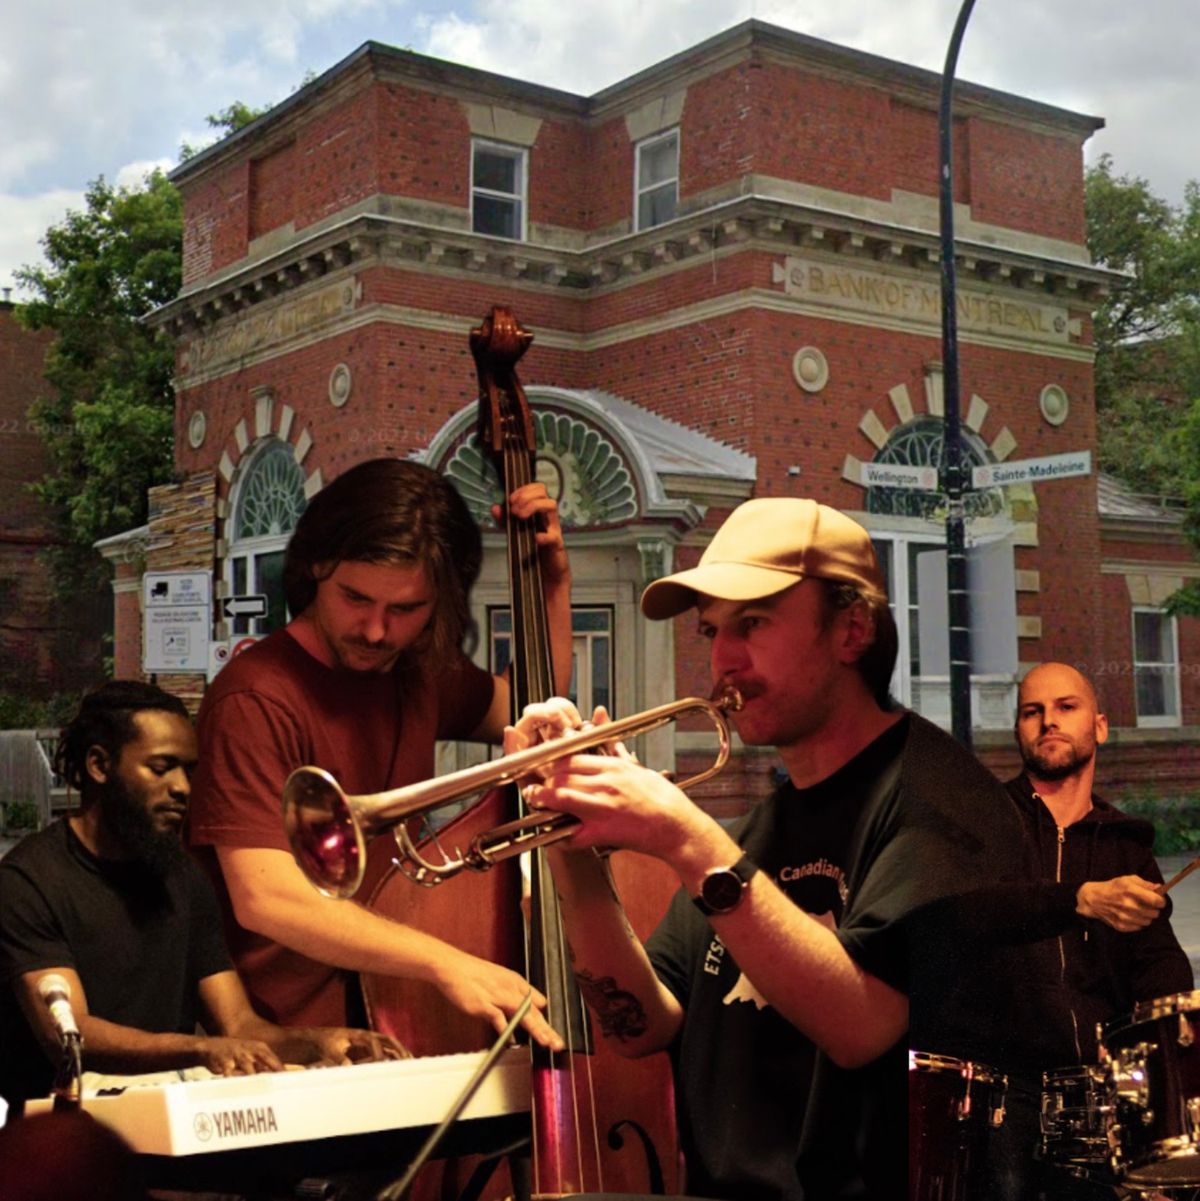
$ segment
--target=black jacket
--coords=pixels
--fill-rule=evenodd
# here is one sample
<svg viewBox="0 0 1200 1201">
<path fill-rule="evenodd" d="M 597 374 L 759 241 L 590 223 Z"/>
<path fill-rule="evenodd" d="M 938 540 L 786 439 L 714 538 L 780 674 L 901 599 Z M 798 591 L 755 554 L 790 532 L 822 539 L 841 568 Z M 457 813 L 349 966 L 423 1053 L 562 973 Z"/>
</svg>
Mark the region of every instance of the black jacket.
<svg viewBox="0 0 1200 1201">
<path fill-rule="evenodd" d="M 1056 917 L 1057 933 L 1004 948 L 996 958 L 996 1002 L 1006 1016 L 1004 1036 L 992 1059 L 999 1068 L 1030 1076 L 1050 1068 L 1097 1061 L 1097 1024 L 1128 1014 L 1137 1002 L 1192 990 L 1192 969 L 1169 924 L 1170 906 L 1144 930 L 1122 934 L 1101 921 L 1074 916 L 1075 894 L 1080 884 L 1133 874 L 1158 883 L 1163 879 L 1153 855 L 1154 829 L 1148 822 L 1125 814 L 1095 795 L 1092 811 L 1062 831 L 1024 774 L 1005 784 L 1026 829 L 1029 879 L 1042 881 L 1045 913 Z"/>
</svg>

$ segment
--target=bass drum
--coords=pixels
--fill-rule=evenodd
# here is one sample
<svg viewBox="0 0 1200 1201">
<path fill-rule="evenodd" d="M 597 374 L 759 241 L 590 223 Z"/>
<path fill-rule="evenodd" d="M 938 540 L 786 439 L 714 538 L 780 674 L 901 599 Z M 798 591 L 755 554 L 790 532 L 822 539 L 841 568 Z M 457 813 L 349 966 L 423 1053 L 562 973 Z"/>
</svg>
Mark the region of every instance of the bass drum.
<svg viewBox="0 0 1200 1201">
<path fill-rule="evenodd" d="M 971 1186 L 991 1130 L 1003 1122 L 1007 1077 L 979 1063 L 928 1053 L 909 1051 L 909 1201 L 977 1201 L 979 1189 Z"/>
<path fill-rule="evenodd" d="M 1114 1160 L 1124 1186 L 1145 1189 L 1200 1189 L 1200 992 L 1192 991 L 1138 1004 L 1131 1015 L 1106 1023 L 1100 1040 L 1110 1102 L 1114 1108 Z"/>
</svg>

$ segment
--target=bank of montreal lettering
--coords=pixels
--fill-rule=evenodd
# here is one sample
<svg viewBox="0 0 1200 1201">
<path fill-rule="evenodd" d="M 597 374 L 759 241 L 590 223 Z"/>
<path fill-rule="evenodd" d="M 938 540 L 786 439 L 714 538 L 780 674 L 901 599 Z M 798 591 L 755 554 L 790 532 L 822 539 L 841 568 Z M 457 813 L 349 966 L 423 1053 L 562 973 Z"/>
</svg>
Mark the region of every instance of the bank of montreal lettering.
<svg viewBox="0 0 1200 1201">
<path fill-rule="evenodd" d="M 193 1129 L 198 1141 L 207 1142 L 214 1138 L 221 1139 L 232 1137 L 278 1133 L 279 1128 L 274 1108 L 269 1105 L 255 1107 L 245 1107 L 230 1109 L 198 1112 L 193 1121 Z"/>
<path fill-rule="evenodd" d="M 828 305 L 939 324 L 941 319 L 941 296 L 939 283 L 909 279 L 793 257 L 773 266 L 773 282 L 783 283 L 787 295 L 817 299 Z M 1066 344 L 1070 331 L 1065 308 L 1019 300 L 1004 299 L 960 287 L 957 296 L 958 319 L 962 326 Z"/>
</svg>

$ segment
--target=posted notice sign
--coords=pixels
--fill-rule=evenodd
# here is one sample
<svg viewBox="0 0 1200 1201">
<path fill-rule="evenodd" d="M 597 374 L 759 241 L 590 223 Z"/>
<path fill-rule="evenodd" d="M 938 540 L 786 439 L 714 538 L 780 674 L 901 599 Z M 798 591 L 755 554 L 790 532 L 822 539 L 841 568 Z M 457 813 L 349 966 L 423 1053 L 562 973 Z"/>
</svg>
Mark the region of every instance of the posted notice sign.
<svg viewBox="0 0 1200 1201">
<path fill-rule="evenodd" d="M 211 574 L 206 572 L 158 572 L 143 575 L 143 670 L 148 673 L 163 672 L 207 672 L 209 664 L 209 644 L 212 625 L 211 604 Z"/>
<path fill-rule="evenodd" d="M 1088 450 L 1003 463 L 990 464 L 974 467 L 972 473 L 973 487 L 980 488 L 1026 483 L 1033 483 L 1092 474 L 1091 452 Z"/>
</svg>

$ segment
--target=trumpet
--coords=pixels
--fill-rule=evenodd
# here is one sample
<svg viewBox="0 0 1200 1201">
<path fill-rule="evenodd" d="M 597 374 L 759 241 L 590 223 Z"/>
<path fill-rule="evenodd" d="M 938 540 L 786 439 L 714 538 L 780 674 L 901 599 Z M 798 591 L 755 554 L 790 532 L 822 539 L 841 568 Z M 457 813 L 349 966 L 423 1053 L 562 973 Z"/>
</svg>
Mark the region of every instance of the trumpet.
<svg viewBox="0 0 1200 1201">
<path fill-rule="evenodd" d="M 729 686 L 715 699 L 685 698 L 610 723 L 591 725 L 518 752 L 423 782 L 376 794 L 347 796 L 330 773 L 313 766 L 300 767 L 289 776 L 283 791 L 283 819 L 294 857 L 308 879 L 322 894 L 343 899 L 355 895 L 365 873 L 367 840 L 391 828 L 401 854 L 395 865 L 418 885 L 434 886 L 466 869 L 483 871 L 506 859 L 568 837 L 578 820 L 569 815 L 550 811 L 531 812 L 475 836 L 466 849 L 435 863 L 423 857 L 406 828 L 407 818 L 424 815 L 440 807 L 516 781 L 558 759 L 620 739 L 646 733 L 692 713 L 704 714 L 714 723 L 720 745 L 711 766 L 679 784 L 685 790 L 712 777 L 724 767 L 731 749 L 727 714 L 741 709 L 743 701 L 737 690 Z"/>
</svg>

